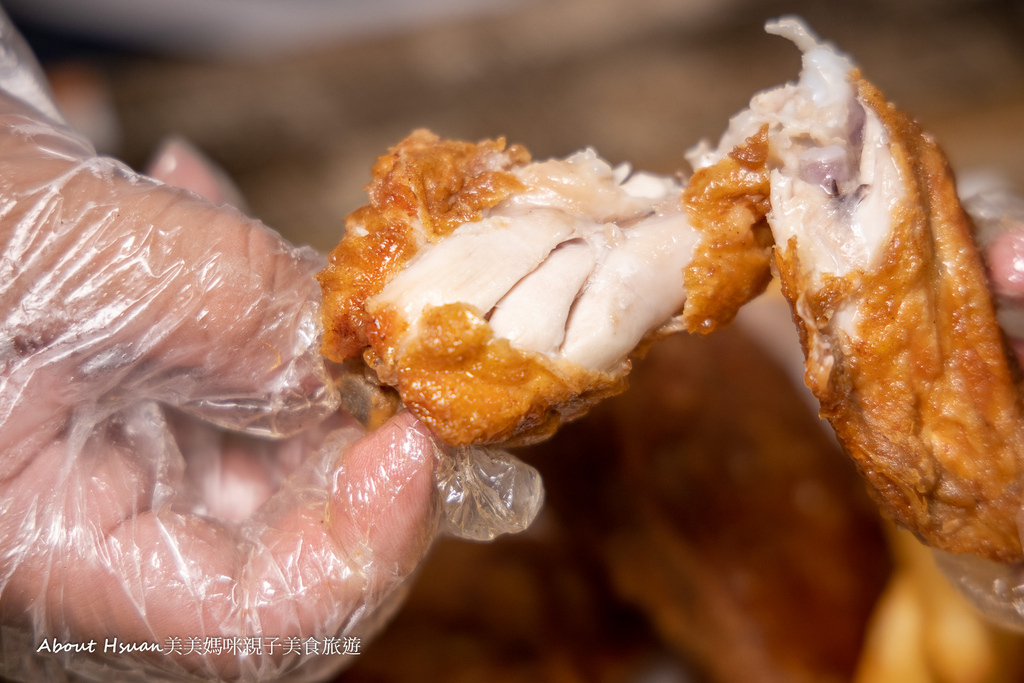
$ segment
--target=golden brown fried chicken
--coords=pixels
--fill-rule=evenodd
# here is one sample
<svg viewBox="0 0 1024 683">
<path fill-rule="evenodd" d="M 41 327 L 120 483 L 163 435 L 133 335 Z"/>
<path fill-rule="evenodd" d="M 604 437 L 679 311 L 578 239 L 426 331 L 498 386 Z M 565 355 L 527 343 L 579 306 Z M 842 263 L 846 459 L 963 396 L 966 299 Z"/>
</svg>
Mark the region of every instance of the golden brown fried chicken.
<svg viewBox="0 0 1024 683">
<path fill-rule="evenodd" d="M 763 220 L 766 201 L 750 198 L 753 185 L 767 191 L 766 178 L 755 169 L 763 165 L 764 141 L 755 136 L 735 154 L 735 167 L 717 169 L 707 179 L 707 192 L 685 192 L 676 180 L 611 166 L 589 149 L 565 158 L 532 163 L 525 149 L 496 140 L 476 144 L 442 140 L 427 131 L 416 131 L 377 162 L 369 188 L 370 203 L 348 217 L 345 235 L 319 279 L 324 293 L 325 356 L 339 362 L 361 354 L 383 383 L 396 387 L 403 403 L 449 444 L 531 442 L 551 434 L 561 422 L 582 415 L 595 401 L 624 390 L 630 355 L 644 340 L 684 327 L 708 331 L 733 317 L 738 306 L 762 290 L 769 278 L 770 235 Z M 729 215 L 748 221 L 742 229 L 720 217 Z M 726 259 L 738 264 L 730 269 L 716 264 Z"/>
<path fill-rule="evenodd" d="M 749 109 L 734 117 L 717 150 L 698 150 L 692 157 L 697 168 L 716 168 L 734 147 L 758 130 L 767 134 L 771 210 L 767 217 L 776 242 L 775 260 L 807 357 L 805 378 L 847 452 L 856 462 L 886 512 L 932 546 L 956 553 L 969 553 L 1005 562 L 1023 559 L 1017 521 L 1021 505 L 1021 454 L 1024 450 L 1024 421 L 1014 362 L 1009 357 L 996 320 L 981 261 L 972 239 L 972 226 L 957 197 L 951 171 L 936 142 L 864 80 L 846 57 L 816 40 L 799 21 L 790 19 L 768 25 L 769 31 L 788 37 L 804 52 L 800 81 L 754 96 Z"/>
</svg>

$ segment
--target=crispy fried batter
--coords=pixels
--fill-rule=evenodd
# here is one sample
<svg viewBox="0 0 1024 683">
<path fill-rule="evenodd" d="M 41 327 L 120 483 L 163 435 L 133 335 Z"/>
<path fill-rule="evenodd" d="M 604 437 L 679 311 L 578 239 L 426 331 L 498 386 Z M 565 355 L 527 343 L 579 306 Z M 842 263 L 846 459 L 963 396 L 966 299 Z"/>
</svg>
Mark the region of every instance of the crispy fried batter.
<svg viewBox="0 0 1024 683">
<path fill-rule="evenodd" d="M 421 330 L 412 348 L 407 350 L 397 375 L 396 386 L 406 405 L 446 442 L 457 445 L 476 443 L 525 443 L 542 439 L 554 433 L 562 422 L 578 416 L 596 401 L 625 390 L 625 378 L 586 371 L 572 364 L 551 362 L 540 354 L 524 352 L 513 348 L 507 340 L 497 338 L 481 317 L 460 303 L 430 308 L 421 322 Z"/>
<path fill-rule="evenodd" d="M 855 74 L 859 98 L 877 113 L 892 139 L 892 151 L 907 192 L 892 216 L 893 230 L 881 266 L 876 271 L 852 273 L 818 291 L 808 284 L 792 247 L 776 252 L 785 294 L 794 305 L 808 358 L 807 380 L 845 448 L 871 484 L 876 497 L 887 512 L 929 544 L 954 553 L 969 553 L 1001 561 L 1021 561 L 1021 543 L 1016 520 L 1021 506 L 1021 454 L 1024 450 L 1024 420 L 1014 366 L 998 327 L 981 260 L 972 241 L 970 221 L 959 202 L 949 166 L 939 147 L 912 119 L 885 101 L 877 89 Z M 847 339 L 828 322 L 847 300 L 856 300 L 861 316 L 855 337 Z"/>
<path fill-rule="evenodd" d="M 708 333 L 732 321 L 741 306 L 765 290 L 771 278 L 770 265 L 773 241 L 765 216 L 769 210 L 768 127 L 764 125 L 757 135 L 751 136 L 717 164 L 697 170 L 684 191 L 683 202 L 694 225 L 704 233 L 703 245 L 684 274 L 688 296 L 683 318 L 687 331 Z"/>
<path fill-rule="evenodd" d="M 505 340 L 495 338 L 485 319 L 466 305 L 450 305 L 427 308 L 419 332 L 408 347 L 398 348 L 407 321 L 389 307 L 372 315 L 366 305 L 425 244 L 439 241 L 463 224 L 481 219 L 481 212 L 524 188 L 509 170 L 530 161 L 528 151 L 514 144 L 506 149 L 504 139 L 474 143 L 445 140 L 419 129 L 381 158 L 373 168 L 373 181 L 368 187 L 370 203 L 348 216 L 344 238 L 331 254 L 329 266 L 317 276 L 323 289 L 324 355 L 339 363 L 362 352 L 382 382 L 395 386 L 407 407 L 428 424 L 441 439 L 454 446 L 475 443 L 526 443 L 550 436 L 563 421 L 582 414 L 591 403 L 625 389 L 624 377 L 589 371 L 573 364 L 552 362 L 541 354 L 514 348 Z"/>
<path fill-rule="evenodd" d="M 578 417 L 600 399 L 623 391 L 630 364 L 625 355 L 642 351 L 653 340 L 682 328 L 676 318 L 693 287 L 694 313 L 686 303 L 683 326 L 707 332 L 732 319 L 740 305 L 763 289 L 768 280 L 769 233 L 764 222 L 766 197 L 751 198 L 767 186 L 766 135 L 754 136 L 725 162 L 702 173 L 685 195 L 676 181 L 639 173 L 628 182 L 592 151 L 527 167 L 528 152 L 499 140 L 475 144 L 442 140 L 427 131 L 417 131 L 377 162 L 369 188 L 370 204 L 349 215 L 346 234 L 319 277 L 323 290 L 324 354 L 336 362 L 361 354 L 383 384 L 395 386 L 405 405 L 449 445 L 490 443 L 523 444 L 549 437 L 562 422 Z M 521 282 L 544 270 L 550 287 L 532 295 L 564 301 L 563 323 L 525 321 L 552 332 L 553 347 L 546 351 L 497 335 L 490 323 L 530 302 L 504 295 L 487 311 L 461 299 L 504 279 Z M 496 273 L 467 264 L 466 260 L 509 253 L 509 261 L 495 260 Z M 568 264 L 562 272 L 540 267 L 555 264 Z M 451 274 L 462 289 L 448 290 Z M 471 244 L 453 252 L 445 247 Z"/>
<path fill-rule="evenodd" d="M 393 275 L 412 258 L 425 241 L 434 242 L 444 237 L 462 223 L 479 219 L 481 210 L 494 205 L 522 187 L 508 169 L 529 162 L 529 155 L 522 146 L 513 145 L 506 149 L 504 139 L 474 143 L 444 140 L 425 130 L 417 130 L 378 160 L 372 171 L 372 181 L 368 188 L 370 203 L 352 213 L 346 220 L 346 233 L 339 245 L 332 251 L 328 266 L 317 276 L 323 292 L 323 317 L 325 332 L 322 351 L 330 359 L 339 363 L 358 354 L 368 345 L 366 333 L 372 321 L 365 309 L 366 300 L 380 292 Z"/>
</svg>

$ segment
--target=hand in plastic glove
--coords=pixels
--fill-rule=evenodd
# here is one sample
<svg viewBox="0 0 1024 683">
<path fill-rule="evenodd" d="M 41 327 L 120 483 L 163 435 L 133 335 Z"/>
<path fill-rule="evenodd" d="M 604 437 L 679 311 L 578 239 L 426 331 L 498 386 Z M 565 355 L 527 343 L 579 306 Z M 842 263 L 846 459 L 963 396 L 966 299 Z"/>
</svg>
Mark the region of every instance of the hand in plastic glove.
<svg viewBox="0 0 1024 683">
<path fill-rule="evenodd" d="M 984 248 L 993 290 L 998 304 L 1000 322 L 1019 358 L 1024 363 L 1024 200 L 1006 192 L 995 190 L 978 194 L 967 201 L 967 205 L 978 226 L 980 238 Z"/>
<path fill-rule="evenodd" d="M 343 660 L 344 637 L 367 637 L 396 604 L 402 585 L 440 529 L 480 538 L 525 527 L 540 504 L 539 482 L 530 469 L 476 450 L 442 456 L 424 427 L 402 414 L 371 435 L 334 411 L 338 399 L 318 351 L 318 288 L 312 275 L 322 264 L 315 252 L 293 248 L 262 225 L 175 188 L 141 177 L 110 160 L 97 158 L 88 144 L 65 128 L 17 39 L 0 19 L 0 359 L 0 677 L 58 681 L 66 670 L 90 680 L 191 680 L 208 677 L 262 680 L 290 676 L 308 681 L 330 674 Z M 285 437 L 276 441 L 222 432 L 196 417 L 266 436 Z M 179 182 L 172 167 L 161 174 Z"/>
</svg>

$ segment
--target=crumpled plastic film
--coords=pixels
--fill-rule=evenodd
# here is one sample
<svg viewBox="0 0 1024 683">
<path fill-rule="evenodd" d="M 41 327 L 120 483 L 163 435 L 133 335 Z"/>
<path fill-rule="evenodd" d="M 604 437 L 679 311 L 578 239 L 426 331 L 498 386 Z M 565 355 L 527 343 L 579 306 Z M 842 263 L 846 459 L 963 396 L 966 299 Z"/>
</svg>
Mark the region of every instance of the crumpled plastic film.
<svg viewBox="0 0 1024 683">
<path fill-rule="evenodd" d="M 229 207 L 211 205 L 195 195 L 136 174 L 112 159 L 97 158 L 87 142 L 65 127 L 14 31 L 0 15 L 0 431 L 0 679 L 28 681 L 324 680 L 353 659 L 400 602 L 409 578 L 439 532 L 481 539 L 526 527 L 544 497 L 537 472 L 510 457 L 479 449 L 451 454 L 408 413 L 399 414 L 370 433 L 338 410 L 339 392 L 320 354 L 318 253 L 290 245 L 274 232 Z"/>
<path fill-rule="evenodd" d="M 1024 357 L 1024 250 L 1024 198 L 998 185 L 980 186 L 977 192 L 964 199 L 964 205 L 974 221 L 976 241 L 987 258 L 999 323 L 1019 357 Z"/>
<path fill-rule="evenodd" d="M 954 555 L 933 549 L 936 564 L 950 582 L 991 622 L 1009 630 L 1024 633 L 1024 565 L 1012 565 L 999 563 L 968 555 Z"/>
<path fill-rule="evenodd" d="M 445 529 L 449 534 L 469 540 L 484 541 L 491 540 L 498 535 L 522 531 L 530 525 L 543 505 L 544 491 L 539 471 L 502 450 L 469 446 L 446 449 L 438 475 L 438 486 L 444 506 Z"/>
<path fill-rule="evenodd" d="M 964 206 L 976 224 L 976 239 L 981 247 L 988 246 L 996 237 L 1009 231 L 1024 231 L 1024 199 L 994 183 L 989 183 L 989 186 L 982 186 L 963 200 Z"/>
</svg>

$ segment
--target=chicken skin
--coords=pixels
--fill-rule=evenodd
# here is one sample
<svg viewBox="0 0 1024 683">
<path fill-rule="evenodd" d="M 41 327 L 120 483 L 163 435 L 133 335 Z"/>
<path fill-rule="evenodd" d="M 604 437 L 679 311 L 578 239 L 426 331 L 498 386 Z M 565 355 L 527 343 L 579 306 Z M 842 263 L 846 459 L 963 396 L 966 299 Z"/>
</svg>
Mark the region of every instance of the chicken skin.
<svg viewBox="0 0 1024 683">
<path fill-rule="evenodd" d="M 1005 562 L 1024 560 L 1018 528 L 1024 427 L 1017 368 L 998 325 L 970 220 L 959 202 L 949 165 L 935 141 L 861 76 L 850 59 L 816 38 L 798 19 L 782 19 L 767 29 L 793 41 L 804 54 L 800 80 L 754 96 L 748 109 L 735 116 L 716 147 L 700 146 L 689 155 L 694 172 L 687 183 L 610 166 L 590 149 L 565 158 L 533 163 L 524 148 L 499 141 L 456 143 L 419 130 L 379 159 L 369 190 L 370 204 L 349 216 L 346 234 L 320 277 L 324 293 L 325 356 L 340 361 L 361 355 L 382 382 L 396 388 L 403 402 L 449 444 L 526 443 L 544 438 L 603 398 L 623 390 L 632 355 L 658 336 L 679 330 L 709 332 L 731 320 L 740 306 L 765 288 L 773 258 L 806 354 L 805 380 L 884 511 L 934 548 Z"/>
<path fill-rule="evenodd" d="M 934 140 L 860 75 L 849 59 L 818 40 L 798 21 L 784 18 L 767 29 L 792 40 L 804 52 L 800 81 L 754 96 L 749 109 L 735 116 L 716 149 L 696 149 L 691 160 L 698 169 L 727 163 L 729 151 L 756 131 L 767 134 L 770 207 L 767 217 L 776 243 L 775 262 L 806 352 L 806 382 L 820 401 L 822 411 L 886 512 L 933 547 L 1005 562 L 1023 559 L 1017 521 L 1021 506 L 1021 454 L 1024 450 L 1024 425 L 1017 371 L 998 326 L 981 259 L 972 239 L 972 224 L 960 204 L 948 163 Z"/>
<path fill-rule="evenodd" d="M 707 191 L 693 193 L 673 178 L 631 172 L 627 166 L 612 167 L 589 148 L 564 159 L 533 162 L 524 148 L 500 140 L 471 143 L 443 140 L 426 131 L 416 131 L 377 162 L 369 189 L 370 203 L 347 218 L 346 233 L 319 277 L 324 295 L 325 356 L 339 362 L 361 355 L 382 382 L 396 388 L 404 404 L 450 445 L 530 443 L 551 435 L 561 422 L 581 416 L 595 401 L 624 390 L 630 353 L 657 336 L 685 328 L 706 331 L 731 320 L 740 305 L 761 291 L 769 280 L 770 235 L 764 222 L 765 199 L 751 200 L 750 187 L 732 177 L 748 174 L 741 159 L 707 177 Z M 741 152 L 763 167 L 764 144 L 754 141 Z M 740 265 L 730 270 L 713 262 L 732 259 Z"/>
</svg>

